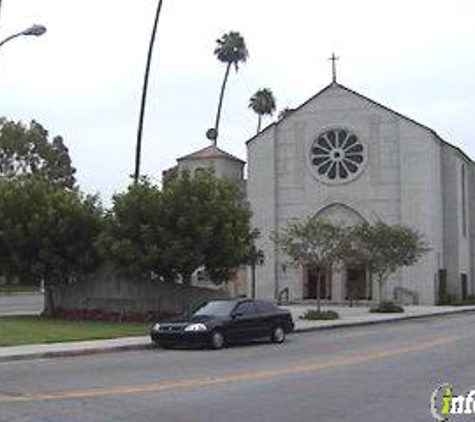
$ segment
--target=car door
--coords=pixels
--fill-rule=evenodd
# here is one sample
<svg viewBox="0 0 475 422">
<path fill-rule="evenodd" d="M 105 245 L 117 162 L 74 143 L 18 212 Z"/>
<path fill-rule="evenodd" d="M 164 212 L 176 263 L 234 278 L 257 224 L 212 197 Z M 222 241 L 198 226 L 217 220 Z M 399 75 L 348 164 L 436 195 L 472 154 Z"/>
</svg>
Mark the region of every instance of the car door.
<svg viewBox="0 0 475 422">
<path fill-rule="evenodd" d="M 266 337 L 271 335 L 275 326 L 278 321 L 276 316 L 277 308 L 273 304 L 266 302 L 260 301 L 256 301 L 257 311 L 259 315 L 259 324 L 258 331 L 260 337 Z"/>
<path fill-rule="evenodd" d="M 255 304 L 251 301 L 246 301 L 238 304 L 232 313 L 231 318 L 232 316 L 228 330 L 229 335 L 235 340 L 246 340 L 258 337 L 259 335 L 259 316 Z"/>
</svg>

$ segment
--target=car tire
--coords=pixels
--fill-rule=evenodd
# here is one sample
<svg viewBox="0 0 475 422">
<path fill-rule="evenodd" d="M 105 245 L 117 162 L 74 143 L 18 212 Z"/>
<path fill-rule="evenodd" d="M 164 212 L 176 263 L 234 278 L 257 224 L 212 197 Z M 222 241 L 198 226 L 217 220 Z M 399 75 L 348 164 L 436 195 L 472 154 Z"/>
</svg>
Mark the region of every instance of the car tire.
<svg viewBox="0 0 475 422">
<path fill-rule="evenodd" d="M 285 331 L 283 327 L 279 325 L 278 325 L 273 328 L 271 336 L 271 340 L 273 343 L 280 344 L 284 343 L 286 336 Z"/>
<path fill-rule="evenodd" d="M 223 334 L 221 330 L 215 330 L 211 333 L 210 338 L 210 345 L 212 349 L 217 350 L 221 349 L 223 348 L 225 343 L 225 339 Z"/>
</svg>

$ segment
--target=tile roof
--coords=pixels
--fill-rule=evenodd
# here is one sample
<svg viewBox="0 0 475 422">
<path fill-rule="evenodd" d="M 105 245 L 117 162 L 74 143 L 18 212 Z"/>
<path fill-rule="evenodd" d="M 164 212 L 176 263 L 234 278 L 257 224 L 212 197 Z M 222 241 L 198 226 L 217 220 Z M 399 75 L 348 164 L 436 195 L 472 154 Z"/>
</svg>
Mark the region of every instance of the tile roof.
<svg viewBox="0 0 475 422">
<path fill-rule="evenodd" d="M 246 162 L 220 149 L 213 145 L 212 145 L 181 157 L 177 159 L 177 161 L 193 159 L 199 159 L 220 158 L 225 158 L 244 163 Z"/>
</svg>

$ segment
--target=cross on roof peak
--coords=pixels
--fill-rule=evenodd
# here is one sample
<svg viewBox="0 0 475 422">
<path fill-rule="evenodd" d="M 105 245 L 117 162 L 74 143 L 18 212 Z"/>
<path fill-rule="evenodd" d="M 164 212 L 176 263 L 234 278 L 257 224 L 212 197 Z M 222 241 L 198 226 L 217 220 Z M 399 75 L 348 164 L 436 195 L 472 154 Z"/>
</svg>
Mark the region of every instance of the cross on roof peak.
<svg viewBox="0 0 475 422">
<path fill-rule="evenodd" d="M 336 83 L 337 76 L 336 73 L 336 61 L 339 60 L 339 57 L 335 56 L 335 55 L 333 52 L 332 55 L 328 60 L 332 61 L 332 82 L 335 83 Z"/>
</svg>

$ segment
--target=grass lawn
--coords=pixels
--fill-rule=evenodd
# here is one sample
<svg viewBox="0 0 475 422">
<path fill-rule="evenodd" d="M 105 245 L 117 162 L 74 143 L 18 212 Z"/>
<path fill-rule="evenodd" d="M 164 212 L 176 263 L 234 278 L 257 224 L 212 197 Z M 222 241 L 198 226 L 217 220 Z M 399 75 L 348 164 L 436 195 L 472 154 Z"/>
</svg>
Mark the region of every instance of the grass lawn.
<svg viewBox="0 0 475 422">
<path fill-rule="evenodd" d="M 151 323 L 115 323 L 95 321 L 74 321 L 40 317 L 41 316 L 23 316 L 19 317 L 13 316 L 7 316 L 5 317 L 0 317 L 0 346 L 12 346 L 33 344 L 63 342 L 100 339 L 107 339 L 131 336 L 138 336 L 147 335 L 151 326 Z"/>
<path fill-rule="evenodd" d="M 0 295 L 3 294 L 12 294 L 31 293 L 35 293 L 39 291 L 41 289 L 37 286 L 33 286 L 15 285 L 0 285 Z"/>
</svg>

